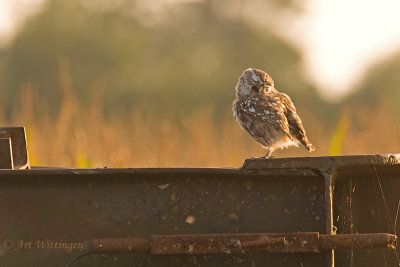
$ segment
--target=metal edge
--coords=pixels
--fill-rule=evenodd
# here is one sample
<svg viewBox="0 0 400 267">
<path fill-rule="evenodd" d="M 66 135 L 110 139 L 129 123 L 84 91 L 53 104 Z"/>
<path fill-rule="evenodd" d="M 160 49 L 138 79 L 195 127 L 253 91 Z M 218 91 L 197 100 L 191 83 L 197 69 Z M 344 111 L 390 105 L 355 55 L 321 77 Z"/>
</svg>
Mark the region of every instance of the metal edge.
<svg viewBox="0 0 400 267">
<path fill-rule="evenodd" d="M 250 170 L 255 169 L 259 170 L 264 169 L 282 169 L 291 168 L 295 169 L 300 168 L 308 168 L 322 170 L 328 169 L 333 167 L 338 168 L 357 166 L 378 165 L 400 165 L 400 154 L 377 154 L 373 155 L 359 155 L 337 156 L 308 157 L 279 158 L 273 158 L 269 159 L 263 158 L 246 159 L 241 169 Z"/>
</svg>

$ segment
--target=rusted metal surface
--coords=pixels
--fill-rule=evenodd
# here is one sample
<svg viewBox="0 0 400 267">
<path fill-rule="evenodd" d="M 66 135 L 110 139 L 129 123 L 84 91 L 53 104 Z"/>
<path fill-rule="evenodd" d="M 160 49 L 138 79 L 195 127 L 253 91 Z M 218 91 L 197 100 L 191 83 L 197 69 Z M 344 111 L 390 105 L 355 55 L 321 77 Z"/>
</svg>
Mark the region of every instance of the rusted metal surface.
<svg viewBox="0 0 400 267">
<path fill-rule="evenodd" d="M 266 250 L 274 246 L 278 245 L 283 246 L 289 243 L 286 237 L 271 237 L 267 235 L 263 234 L 265 235 L 262 235 L 256 239 L 248 241 L 244 241 L 242 244 L 243 248 L 250 248 L 263 249 L 265 248 Z"/>
<path fill-rule="evenodd" d="M 365 167 L 372 166 L 400 165 L 400 154 L 381 154 L 379 155 L 361 155 L 339 156 L 311 157 L 285 158 L 276 158 L 268 159 L 260 158 L 246 159 L 242 168 L 248 170 L 278 169 L 303 169 L 318 170 L 322 172 L 328 171 L 332 172 L 341 169 L 352 169 L 353 171 L 357 171 Z"/>
<path fill-rule="evenodd" d="M 29 164 L 27 149 L 26 140 L 25 127 L 0 127 L 0 138 L 6 138 L 11 140 L 12 154 L 13 168 L 18 169 L 29 169 L 30 165 Z M 0 150 L 0 154 L 3 153 L 3 150 Z"/>
<path fill-rule="evenodd" d="M 147 239 L 159 235 L 217 234 L 317 232 L 321 235 L 368 233 L 397 233 L 399 224 L 394 225 L 400 192 L 394 188 L 400 188 L 400 172 L 398 155 L 373 155 L 368 156 L 300 158 L 248 160 L 241 169 L 178 168 L 142 169 L 92 169 L 86 170 L 62 169 L 0 170 L 0 236 L 4 236 L 0 259 L 3 266 L 42 266 L 44 262 L 49 266 L 61 266 L 80 250 L 68 252 L 64 249 L 23 249 L 18 245 L 36 241 L 79 242 L 86 243 L 98 238 L 125 239 L 131 237 Z M 72 266 L 265 266 L 265 261 L 271 266 L 332 266 L 334 261 L 336 266 L 381 266 L 383 261 L 387 266 L 397 266 L 394 250 L 383 249 L 336 252 L 335 256 L 328 250 L 323 249 L 316 253 L 287 253 L 259 251 L 260 246 L 269 242 L 281 243 L 283 239 L 257 239 L 244 242 L 250 253 L 212 254 L 180 254 L 168 255 L 145 253 L 112 254 L 108 256 L 86 255 Z M 376 179 L 376 172 L 380 178 L 384 200 Z M 119 246 L 114 245 L 115 252 Z"/>
<path fill-rule="evenodd" d="M 12 149 L 11 146 L 11 139 L 9 138 L 0 138 L 0 169 L 13 169 Z"/>
<path fill-rule="evenodd" d="M 168 235 L 152 236 L 151 241 L 151 253 L 156 254 L 220 254 L 243 253 L 253 251 L 276 252 L 314 252 L 318 251 L 318 233 L 277 233 L 273 234 L 259 233 L 253 234 L 214 234 L 192 235 Z M 263 243 L 261 247 L 259 243 Z"/>
<path fill-rule="evenodd" d="M 334 188 L 338 179 L 340 184 L 345 180 L 354 177 L 369 175 L 374 172 L 374 168 L 378 168 L 386 171 L 385 175 L 389 175 L 393 177 L 393 171 L 398 181 L 400 181 L 400 174 L 399 170 L 400 158 L 400 154 L 386 154 L 382 155 L 362 155 L 344 156 L 324 157 L 312 158 L 314 157 L 296 158 L 278 158 L 266 160 L 264 159 L 249 159 L 244 162 L 243 169 L 250 170 L 260 170 L 283 169 L 304 170 L 315 171 L 323 176 L 325 180 L 325 213 L 326 233 L 335 234 L 337 227 L 337 217 L 334 213 Z M 332 250 L 328 255 L 328 266 L 334 266 L 334 251 Z M 376 230 L 370 232 L 379 232 L 383 230 Z M 354 224 L 350 221 L 348 225 Z M 397 233 L 391 230 L 390 233 Z M 374 184 L 368 184 L 370 187 Z M 381 208 L 386 209 L 382 205 Z M 364 254 L 361 251 L 360 255 Z M 343 256 L 338 257 L 343 259 Z M 346 262 L 346 260 L 341 261 Z"/>
<path fill-rule="evenodd" d="M 343 169 L 337 172 L 337 176 L 333 198 L 334 205 L 333 212 L 334 223 L 337 228 L 337 234 L 370 233 L 376 232 L 396 234 L 400 232 L 399 214 L 400 188 L 400 169 L 398 164 L 388 164 L 386 165 L 372 165 L 364 167 L 361 171 L 355 172 L 350 169 Z M 398 266 L 399 262 L 398 258 L 400 253 L 399 247 L 395 250 L 374 249 L 366 250 L 337 250 L 335 258 L 336 266 L 349 266 L 349 263 L 355 266 Z"/>
<path fill-rule="evenodd" d="M 330 235 L 321 235 L 319 238 L 319 244 L 320 248 L 325 249 L 356 249 L 379 248 L 384 248 L 386 247 L 394 249 L 396 248 L 397 236 L 392 234 L 382 233 L 373 233 L 371 234 L 352 234 Z"/>
<path fill-rule="evenodd" d="M 327 235 L 321 235 L 315 232 L 298 232 L 296 233 L 280 233 L 222 234 L 180 235 L 155 235 L 148 239 L 144 238 L 114 239 L 94 239 L 91 246 L 90 246 L 92 253 L 98 254 L 139 253 L 144 252 L 154 254 L 163 254 L 167 255 L 180 254 L 220 254 L 247 253 L 256 251 L 271 252 L 284 252 L 288 253 L 301 252 L 318 252 L 322 249 L 328 250 L 337 249 L 350 249 L 389 248 L 396 249 L 397 236 L 385 233 L 357 234 Z"/>
<path fill-rule="evenodd" d="M 150 239 L 144 238 L 125 238 L 121 239 L 93 239 L 90 248 L 92 253 L 101 254 L 129 253 L 133 253 L 150 252 Z"/>
<path fill-rule="evenodd" d="M 0 172 L 0 233 L 15 242 L 19 240 L 30 240 L 34 243 L 38 240 L 47 240 L 75 242 L 87 242 L 93 239 L 104 238 L 148 238 L 153 235 L 213 234 L 224 233 L 244 233 L 321 232 L 325 232 L 324 179 L 319 174 L 306 170 L 278 170 L 248 171 L 240 169 L 210 169 L 206 168 L 192 169 L 167 169 L 97 169 L 83 170 L 61 169 L 39 169 L 11 171 L 5 170 Z M 323 266 L 325 262 L 326 252 L 311 255 L 300 253 L 275 253 L 256 252 L 243 254 L 183 255 L 154 255 L 145 253 L 131 254 L 121 254 L 104 261 L 102 256 L 84 256 L 74 266 L 165 266 L 223 266 L 230 265 L 243 266 L 252 265 L 261 266 L 267 261 L 272 266 L 298 266 L 302 263 L 307 266 Z M 44 261 L 50 266 L 61 266 L 80 251 L 75 250 L 69 253 L 61 249 L 34 249 L 27 251 L 18 249 L 5 251 L 2 260 L 5 266 L 26 265 L 40 266 Z"/>
</svg>

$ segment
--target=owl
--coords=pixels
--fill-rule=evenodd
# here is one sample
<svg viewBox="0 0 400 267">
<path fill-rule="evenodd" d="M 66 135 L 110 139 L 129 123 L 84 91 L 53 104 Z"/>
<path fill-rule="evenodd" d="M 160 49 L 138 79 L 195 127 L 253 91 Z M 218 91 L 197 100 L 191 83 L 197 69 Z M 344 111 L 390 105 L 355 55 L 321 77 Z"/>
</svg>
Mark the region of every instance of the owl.
<svg viewBox="0 0 400 267">
<path fill-rule="evenodd" d="M 311 152 L 315 150 L 314 146 L 309 142 L 300 118 L 297 114 L 295 106 L 289 96 L 276 90 L 272 78 L 264 71 L 252 68 L 248 68 L 242 73 L 236 86 L 236 98 L 233 103 L 233 113 L 240 126 L 245 130 L 266 149 L 266 153 L 262 158 L 270 158 L 273 151 L 279 148 L 284 148 L 292 146 L 298 146 L 300 142 L 307 150 Z"/>
</svg>

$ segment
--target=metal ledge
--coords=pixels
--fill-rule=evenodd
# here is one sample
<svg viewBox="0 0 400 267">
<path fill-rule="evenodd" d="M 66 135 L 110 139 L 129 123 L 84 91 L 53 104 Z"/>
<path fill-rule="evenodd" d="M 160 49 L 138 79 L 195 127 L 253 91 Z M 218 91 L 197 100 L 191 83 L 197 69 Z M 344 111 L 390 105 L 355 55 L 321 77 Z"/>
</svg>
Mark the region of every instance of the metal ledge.
<svg viewBox="0 0 400 267">
<path fill-rule="evenodd" d="M 311 169 L 326 170 L 344 168 L 373 166 L 378 165 L 400 165 L 400 154 L 378 154 L 376 155 L 360 155 L 338 156 L 308 157 L 280 158 L 273 158 L 269 159 L 263 158 L 258 158 L 246 159 L 242 168 L 246 170 L 255 170 L 278 169 L 304 169 L 308 168 Z"/>
</svg>

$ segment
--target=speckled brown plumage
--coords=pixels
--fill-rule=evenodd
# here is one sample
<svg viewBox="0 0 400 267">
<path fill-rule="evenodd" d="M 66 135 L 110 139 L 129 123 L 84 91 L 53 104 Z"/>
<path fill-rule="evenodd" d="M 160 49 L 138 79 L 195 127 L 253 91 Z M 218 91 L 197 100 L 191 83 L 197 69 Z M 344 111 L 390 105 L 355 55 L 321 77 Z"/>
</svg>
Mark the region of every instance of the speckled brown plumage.
<svg viewBox="0 0 400 267">
<path fill-rule="evenodd" d="M 299 143 L 303 144 L 310 153 L 315 150 L 314 146 L 309 142 L 300 118 L 296 112 L 296 108 L 288 95 L 279 92 L 275 89 L 273 80 L 266 72 L 257 69 L 249 68 L 243 72 L 236 86 L 236 98 L 233 104 L 233 112 L 236 119 L 242 128 L 248 132 L 253 138 L 264 146 L 267 151 L 264 157 L 271 157 L 271 153 L 276 149 L 292 146 L 298 146 Z"/>
</svg>

